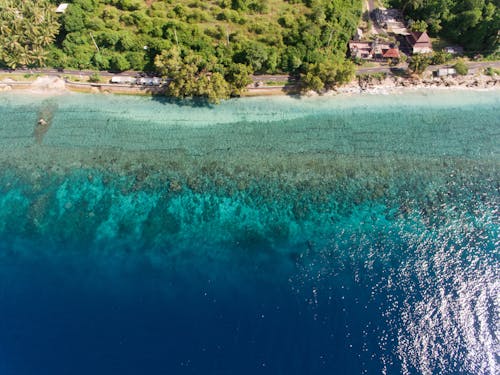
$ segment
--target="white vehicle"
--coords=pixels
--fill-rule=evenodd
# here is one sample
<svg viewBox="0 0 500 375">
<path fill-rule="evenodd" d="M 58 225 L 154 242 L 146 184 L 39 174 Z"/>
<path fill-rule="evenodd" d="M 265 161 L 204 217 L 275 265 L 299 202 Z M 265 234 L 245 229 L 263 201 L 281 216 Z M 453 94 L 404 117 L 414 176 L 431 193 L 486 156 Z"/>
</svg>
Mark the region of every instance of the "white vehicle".
<svg viewBox="0 0 500 375">
<path fill-rule="evenodd" d="M 110 81 L 111 83 L 118 84 L 134 84 L 137 82 L 136 78 L 129 76 L 113 76 Z"/>
<path fill-rule="evenodd" d="M 158 77 L 143 77 L 138 79 L 137 83 L 141 85 L 148 86 L 157 86 L 161 85 L 162 81 L 162 79 Z"/>
</svg>

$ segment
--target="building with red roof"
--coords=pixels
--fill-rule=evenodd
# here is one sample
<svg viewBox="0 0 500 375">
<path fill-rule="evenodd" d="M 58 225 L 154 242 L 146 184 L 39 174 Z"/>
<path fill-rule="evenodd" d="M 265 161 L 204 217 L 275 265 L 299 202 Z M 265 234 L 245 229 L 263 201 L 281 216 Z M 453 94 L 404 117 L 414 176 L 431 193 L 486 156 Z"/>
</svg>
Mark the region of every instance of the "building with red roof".
<svg viewBox="0 0 500 375">
<path fill-rule="evenodd" d="M 395 48 L 390 48 L 384 52 L 383 57 L 385 59 L 399 59 L 400 57 L 399 49 Z"/>
</svg>

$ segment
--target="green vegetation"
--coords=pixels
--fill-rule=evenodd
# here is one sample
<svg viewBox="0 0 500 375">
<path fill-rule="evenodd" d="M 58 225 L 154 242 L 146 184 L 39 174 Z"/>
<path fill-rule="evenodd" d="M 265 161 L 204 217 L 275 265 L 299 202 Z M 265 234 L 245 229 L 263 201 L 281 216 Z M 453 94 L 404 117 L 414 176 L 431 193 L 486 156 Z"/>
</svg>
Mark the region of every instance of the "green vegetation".
<svg viewBox="0 0 500 375">
<path fill-rule="evenodd" d="M 457 61 L 453 67 L 459 75 L 467 75 L 468 73 L 468 67 L 464 61 L 460 59 L 460 60 Z"/>
<path fill-rule="evenodd" d="M 439 65 L 444 64 L 450 60 L 452 59 L 452 55 L 449 53 L 442 51 L 436 51 L 438 52 L 434 52 L 432 56 L 431 63 L 434 65 Z"/>
<path fill-rule="evenodd" d="M 408 70 L 410 73 L 419 75 L 423 73 L 431 63 L 431 58 L 429 55 L 423 54 L 415 54 L 417 55 L 413 55 L 409 61 L 408 66 Z"/>
<path fill-rule="evenodd" d="M 428 27 L 427 23 L 426 22 L 422 20 L 417 20 L 419 21 L 414 21 L 411 25 L 410 30 L 416 32 L 426 32 Z"/>
<path fill-rule="evenodd" d="M 489 54 L 498 52 L 500 21 L 500 9 L 498 0 L 388 0 L 390 6 L 402 9 L 405 17 L 419 22 L 425 22 L 431 35 L 438 35 L 464 47 L 471 53 L 478 53 Z M 423 26 L 423 23 L 417 26 Z"/>
<path fill-rule="evenodd" d="M 337 85 L 346 83 L 352 80 L 355 75 L 355 70 L 354 65 L 350 62 L 344 62 L 343 64 L 339 61 L 329 59 L 325 59 L 324 61 L 313 64 L 309 64 L 306 69 L 307 72 L 302 77 L 303 90 L 312 90 L 320 92 L 320 91 L 330 89 Z"/>
<path fill-rule="evenodd" d="M 49 2 L 45 0 L 31 1 L 5 0 L 0 0 L 0 64 L 13 69 L 20 66 L 40 66 L 44 64 L 47 58 L 47 47 L 53 42 L 58 30 L 58 24 L 54 17 L 55 15 Z"/>
<path fill-rule="evenodd" d="M 264 86 L 270 86 L 281 87 L 286 86 L 291 84 L 287 81 L 267 81 L 263 83 L 266 85 Z"/>
<path fill-rule="evenodd" d="M 102 79 L 99 73 L 95 72 L 89 76 L 89 82 L 93 83 L 97 83 L 101 82 L 101 78 Z"/>
<path fill-rule="evenodd" d="M 491 76 L 500 75 L 500 70 L 492 67 L 489 67 L 485 69 L 485 74 L 489 76 Z"/>
<path fill-rule="evenodd" d="M 358 75 L 358 80 L 363 81 L 369 81 L 376 80 L 381 81 L 387 78 L 387 73 L 383 72 L 378 72 L 380 73 L 370 73 L 362 74 Z"/>
<path fill-rule="evenodd" d="M 64 14 L 56 16 L 55 10 L 58 0 L 26 0 L 22 2 L 11 0 L 0 0 L 3 10 L 8 9 L 9 17 L 2 14 L 3 35 L 15 38 L 21 34 L 25 42 L 20 46 L 36 51 L 38 58 L 24 59 L 9 49 L 3 47 L 0 62 L 11 67 L 48 65 L 52 67 L 117 71 L 133 70 L 159 73 L 173 79 L 169 94 L 180 97 L 201 96 L 213 99 L 239 94 L 250 81 L 249 76 L 253 73 L 289 73 L 306 77 L 306 86 L 328 88 L 344 82 L 354 69 L 345 58 L 348 41 L 353 34 L 361 16 L 362 0 L 68 0 L 69 6 Z M 23 25 L 13 31 L 12 26 L 16 21 L 16 14 L 29 14 L 37 12 L 43 13 L 45 39 L 36 45 L 31 42 L 31 34 Z"/>
</svg>

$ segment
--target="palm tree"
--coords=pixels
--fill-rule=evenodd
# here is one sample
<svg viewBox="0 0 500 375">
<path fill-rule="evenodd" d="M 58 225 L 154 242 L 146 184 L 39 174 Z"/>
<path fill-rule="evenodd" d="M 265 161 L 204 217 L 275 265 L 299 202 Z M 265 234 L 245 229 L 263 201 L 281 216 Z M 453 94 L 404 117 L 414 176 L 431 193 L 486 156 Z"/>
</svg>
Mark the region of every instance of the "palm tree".
<svg viewBox="0 0 500 375">
<path fill-rule="evenodd" d="M 0 44 L 2 53 L 0 57 L 8 66 L 13 67 L 31 65 L 43 65 L 46 59 L 46 54 L 45 47 L 49 46 L 53 41 L 59 29 L 57 22 L 53 17 L 51 6 L 47 0 L 25 0 L 21 1 L 5 0 L 0 0 Z"/>
<path fill-rule="evenodd" d="M 34 65 L 39 66 L 43 66 L 47 58 L 47 51 L 41 48 L 38 48 L 38 47 L 31 50 L 30 55 L 30 60 Z"/>
</svg>

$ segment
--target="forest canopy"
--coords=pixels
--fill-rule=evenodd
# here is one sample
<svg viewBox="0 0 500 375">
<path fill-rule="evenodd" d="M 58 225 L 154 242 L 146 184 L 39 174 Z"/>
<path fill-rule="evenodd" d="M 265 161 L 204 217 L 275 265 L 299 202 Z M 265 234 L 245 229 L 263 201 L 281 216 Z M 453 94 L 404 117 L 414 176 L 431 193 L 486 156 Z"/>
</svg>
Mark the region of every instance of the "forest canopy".
<svg viewBox="0 0 500 375">
<path fill-rule="evenodd" d="M 55 43 L 49 45 L 49 55 L 48 65 L 64 67 L 121 71 L 130 69 L 150 71 L 155 70 L 154 61 L 156 56 L 175 45 L 179 46 L 183 54 L 191 51 L 205 58 L 215 57 L 221 66 L 226 67 L 232 64 L 245 64 L 257 73 L 298 72 L 309 64 L 321 62 L 332 55 L 345 56 L 347 42 L 354 32 L 361 13 L 361 0 L 155 0 L 72 0 L 66 12 L 57 18 L 58 25 Z M 17 8 L 32 8 L 53 18 L 55 13 L 46 11 L 48 3 L 55 9 L 59 1 L 16 1 L 0 0 L 0 4 L 18 3 Z M 16 29 L 15 35 L 24 37 L 28 30 L 23 27 Z M 41 62 L 29 60 L 26 65 L 36 65 Z M 3 25 L 14 20 L 4 19 Z M 25 9 L 19 9 L 22 15 Z"/>
<path fill-rule="evenodd" d="M 498 53 L 500 22 L 500 9 L 498 0 L 385 0 L 390 6 L 402 9 L 405 17 L 417 21 L 424 21 L 427 25 L 429 33 L 434 36 L 439 35 L 466 48 L 467 52 L 485 54 Z"/>
<path fill-rule="evenodd" d="M 0 0 L 0 61 L 6 66 L 10 68 L 15 68 L 19 66 L 41 66 L 47 61 L 48 53 L 48 49 L 52 44 L 59 29 L 51 4 L 44 0 L 36 1 Z"/>
</svg>

